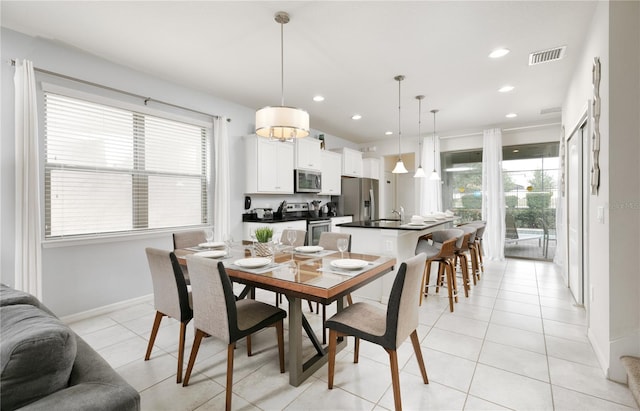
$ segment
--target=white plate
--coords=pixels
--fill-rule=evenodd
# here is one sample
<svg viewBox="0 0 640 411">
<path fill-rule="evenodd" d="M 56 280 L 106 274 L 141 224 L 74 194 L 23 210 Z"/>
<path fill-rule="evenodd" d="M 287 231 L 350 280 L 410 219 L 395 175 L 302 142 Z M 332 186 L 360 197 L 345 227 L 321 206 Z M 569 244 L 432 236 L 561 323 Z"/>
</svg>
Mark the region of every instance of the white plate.
<svg viewBox="0 0 640 411">
<path fill-rule="evenodd" d="M 411 222 L 409 223 L 408 224 L 408 225 L 415 226 L 421 226 L 426 225 L 422 222 Z"/>
<path fill-rule="evenodd" d="M 207 251 L 199 252 L 192 254 L 195 256 L 207 258 L 218 258 L 223 257 L 227 255 L 227 252 L 223 250 L 213 250 L 211 251 Z"/>
<path fill-rule="evenodd" d="M 263 267 L 271 263 L 271 259 L 267 258 L 247 258 L 243 259 L 237 260 L 233 263 L 239 267 L 248 268 L 256 268 Z"/>
<path fill-rule="evenodd" d="M 296 251 L 304 253 L 314 253 L 319 252 L 324 250 L 324 248 L 320 246 L 299 246 L 295 248 L 295 252 Z"/>
<path fill-rule="evenodd" d="M 330 262 L 331 266 L 338 268 L 350 270 L 355 270 L 363 268 L 367 266 L 368 262 L 363 260 L 355 259 L 338 259 Z"/>
<path fill-rule="evenodd" d="M 202 243 L 198 244 L 199 247 L 204 248 L 220 248 L 225 246 L 225 243 L 223 242 L 208 242 L 206 243 Z"/>
</svg>

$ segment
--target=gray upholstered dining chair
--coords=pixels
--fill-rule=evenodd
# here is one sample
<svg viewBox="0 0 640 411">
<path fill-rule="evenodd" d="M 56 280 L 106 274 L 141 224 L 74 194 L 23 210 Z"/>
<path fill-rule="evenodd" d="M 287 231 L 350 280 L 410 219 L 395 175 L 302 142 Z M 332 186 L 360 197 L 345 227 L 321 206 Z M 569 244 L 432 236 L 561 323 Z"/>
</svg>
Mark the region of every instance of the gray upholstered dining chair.
<svg viewBox="0 0 640 411">
<path fill-rule="evenodd" d="M 152 248 L 145 249 L 152 278 L 156 313 L 145 357 L 145 361 L 149 360 L 162 318 L 166 316 L 178 320 L 180 325 L 177 373 L 176 383 L 182 382 L 182 374 L 186 329 L 187 325 L 193 317 L 193 313 L 191 305 L 191 294 L 188 289 L 178 260 L 173 252 Z"/>
<path fill-rule="evenodd" d="M 197 246 L 202 243 L 206 242 L 206 238 L 204 230 L 194 230 L 190 231 L 173 233 L 173 240 L 174 250 Z M 186 280 L 187 284 L 190 284 L 190 279 L 189 275 L 188 268 L 184 266 L 181 267 L 184 276 Z"/>
<path fill-rule="evenodd" d="M 271 305 L 250 299 L 244 299 L 236 301 L 232 288 L 232 284 L 225 270 L 223 263 L 209 259 L 195 256 L 187 256 L 187 262 L 192 278 L 192 288 L 195 336 L 183 384 L 187 387 L 202 339 L 208 335 L 227 342 L 226 411 L 231 409 L 233 377 L 234 350 L 237 340 L 247 337 L 247 354 L 251 357 L 251 334 L 270 326 L 275 326 L 278 344 L 280 372 L 284 374 L 284 347 L 283 320 L 286 316 L 286 311 Z"/>
<path fill-rule="evenodd" d="M 358 302 L 346 308 L 329 319 L 326 324 L 330 331 L 329 339 L 328 388 L 333 389 L 334 379 L 337 339 L 340 337 L 355 336 L 354 357 L 354 363 L 358 362 L 360 338 L 383 347 L 389 355 L 395 406 L 395 410 L 401 410 L 401 400 L 398 361 L 396 351 L 409 336 L 420 368 L 424 384 L 428 384 L 428 378 L 423 359 L 417 332 L 419 316 L 418 305 L 418 295 L 414 292 L 420 285 L 425 264 L 425 255 L 421 253 L 402 263 L 398 270 L 392 287 L 386 312 L 379 308 L 364 302 Z"/>
<path fill-rule="evenodd" d="M 304 230 L 298 230 L 286 229 L 282 231 L 282 232 L 280 240 L 281 243 L 286 245 L 290 245 L 289 240 L 288 242 L 287 236 L 289 231 L 293 231 L 296 233 L 296 237 L 293 246 L 294 247 L 304 246 L 306 241 L 306 236 L 307 232 Z"/>
<path fill-rule="evenodd" d="M 434 261 L 439 263 L 439 270 L 436 285 L 436 293 L 443 282 L 443 278 L 446 278 L 450 310 L 452 313 L 454 310 L 454 302 L 458 301 L 457 293 L 456 278 L 452 261 L 455 255 L 456 243 L 460 248 L 464 233 L 461 229 L 445 229 L 438 230 L 420 237 L 416 246 L 415 254 L 425 253 L 426 259 L 420 292 L 419 306 L 421 305 L 424 293 L 428 291 L 430 280 L 430 275 L 431 265 Z"/>
<path fill-rule="evenodd" d="M 351 235 L 346 233 L 326 232 L 321 232 L 318 245 L 322 247 L 327 250 L 339 251 L 337 244 L 339 239 L 348 239 L 348 246 L 346 251 L 351 252 Z M 323 304 L 322 311 L 323 335 L 323 344 L 327 343 L 326 342 L 326 329 L 324 325 L 326 321 L 326 305 Z M 349 305 L 353 303 L 351 293 L 346 296 Z M 319 303 L 316 303 L 316 312 L 319 313 Z"/>
<path fill-rule="evenodd" d="M 477 263 L 473 278 L 474 280 L 474 284 L 476 284 L 476 280 L 480 280 L 480 273 L 484 272 L 483 257 L 483 248 L 482 244 L 483 240 L 483 234 L 485 230 L 486 226 L 486 221 L 476 220 L 467 224 L 472 225 L 477 228 L 476 236 L 474 244 L 476 251 L 476 257 Z"/>
<path fill-rule="evenodd" d="M 195 230 L 191 231 L 173 233 L 173 241 L 174 249 L 182 249 L 190 247 L 193 247 L 206 242 L 206 239 L 204 230 Z"/>
</svg>

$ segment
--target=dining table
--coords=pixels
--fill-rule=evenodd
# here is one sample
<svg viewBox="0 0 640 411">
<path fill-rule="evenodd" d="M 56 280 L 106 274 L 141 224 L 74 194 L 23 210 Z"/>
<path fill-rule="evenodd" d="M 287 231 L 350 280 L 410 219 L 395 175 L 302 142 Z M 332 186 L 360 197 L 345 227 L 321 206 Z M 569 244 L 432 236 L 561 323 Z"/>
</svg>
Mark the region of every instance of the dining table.
<svg viewBox="0 0 640 411">
<path fill-rule="evenodd" d="M 221 246 L 211 252 L 205 247 L 193 247 L 175 250 L 175 254 L 181 264 L 186 265 L 188 255 L 195 255 L 204 258 L 217 258 L 222 262 L 228 275 L 233 282 L 245 285 L 244 289 L 238 298 L 252 297 L 256 287 L 285 295 L 288 301 L 288 361 L 289 381 L 292 386 L 298 386 L 328 361 L 328 348 L 323 346 L 302 311 L 302 300 L 308 300 L 327 305 L 336 302 L 338 311 L 343 310 L 345 297 L 357 289 L 393 271 L 396 261 L 394 257 L 337 251 L 321 250 L 317 247 L 272 247 L 272 254 L 264 257 L 256 256 L 256 248 L 250 243 L 244 242 Z M 303 329 L 314 348 L 313 355 L 303 353 Z M 341 351 L 346 345 L 346 340 L 340 340 L 337 349 Z M 262 262 L 256 259 L 263 258 Z"/>
</svg>

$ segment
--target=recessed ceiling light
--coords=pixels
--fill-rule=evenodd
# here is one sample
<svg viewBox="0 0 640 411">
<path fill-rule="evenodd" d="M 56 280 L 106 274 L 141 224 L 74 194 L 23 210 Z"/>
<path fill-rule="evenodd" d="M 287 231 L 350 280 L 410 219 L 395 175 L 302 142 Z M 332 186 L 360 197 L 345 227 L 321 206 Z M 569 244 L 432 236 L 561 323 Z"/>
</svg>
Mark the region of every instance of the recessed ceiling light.
<svg viewBox="0 0 640 411">
<path fill-rule="evenodd" d="M 510 113 L 505 116 L 508 118 L 513 118 L 517 117 L 517 114 L 515 113 Z"/>
<path fill-rule="evenodd" d="M 500 48 L 492 51 L 489 55 L 490 58 L 498 58 L 502 57 L 506 55 L 510 52 L 510 50 L 505 48 Z"/>
<path fill-rule="evenodd" d="M 519 149 L 515 149 L 514 148 L 513 153 L 518 153 L 520 150 Z"/>
<path fill-rule="evenodd" d="M 363 117 L 359 114 L 355 114 L 353 115 L 352 115 L 351 119 L 355 120 L 359 120 Z"/>
<path fill-rule="evenodd" d="M 504 85 L 506 86 L 501 87 L 498 91 L 502 93 L 504 93 L 512 91 L 514 88 L 515 87 L 508 85 Z"/>
<path fill-rule="evenodd" d="M 385 135 L 393 135 L 393 132 L 391 131 L 387 131 L 386 130 Z"/>
<path fill-rule="evenodd" d="M 324 97 L 320 95 L 317 95 L 313 97 L 313 101 L 320 102 L 324 101 L 325 99 Z"/>
</svg>

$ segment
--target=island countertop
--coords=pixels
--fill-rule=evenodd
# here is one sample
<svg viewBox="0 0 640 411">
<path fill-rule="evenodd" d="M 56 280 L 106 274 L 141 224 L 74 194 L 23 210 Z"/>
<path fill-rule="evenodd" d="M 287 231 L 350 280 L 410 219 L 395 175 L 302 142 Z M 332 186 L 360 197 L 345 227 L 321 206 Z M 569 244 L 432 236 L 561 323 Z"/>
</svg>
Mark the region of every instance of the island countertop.
<svg viewBox="0 0 640 411">
<path fill-rule="evenodd" d="M 453 218 L 449 218 L 426 223 L 419 225 L 414 225 L 407 222 L 402 222 L 399 220 L 390 219 L 368 220 L 339 224 L 336 226 L 343 227 L 364 228 L 375 229 L 398 230 L 418 231 L 428 229 L 450 223 L 455 220 Z"/>
</svg>

